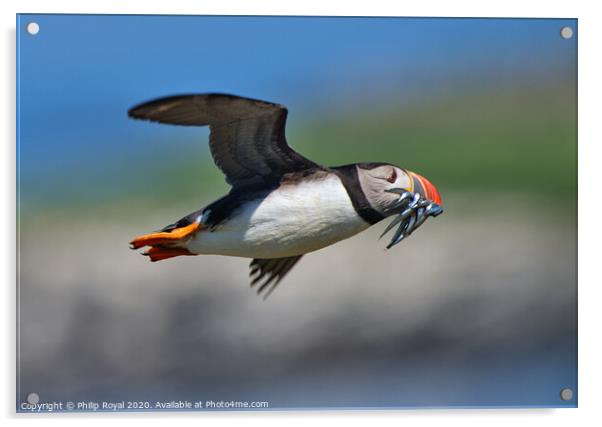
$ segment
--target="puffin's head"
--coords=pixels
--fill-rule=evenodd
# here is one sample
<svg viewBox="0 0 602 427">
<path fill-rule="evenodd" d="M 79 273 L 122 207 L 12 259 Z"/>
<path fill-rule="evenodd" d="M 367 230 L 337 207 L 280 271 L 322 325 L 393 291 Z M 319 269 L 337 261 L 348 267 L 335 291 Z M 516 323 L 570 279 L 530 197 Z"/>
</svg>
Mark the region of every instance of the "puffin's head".
<svg viewBox="0 0 602 427">
<path fill-rule="evenodd" d="M 389 216 L 398 214 L 405 209 L 404 205 L 399 203 L 400 197 L 405 191 L 414 194 L 419 194 L 422 199 L 429 200 L 440 206 L 442 205 L 441 199 L 438 191 L 432 183 L 422 176 L 390 164 L 382 163 L 358 163 L 357 167 L 359 180 L 361 188 L 372 208 L 385 216 Z"/>
</svg>

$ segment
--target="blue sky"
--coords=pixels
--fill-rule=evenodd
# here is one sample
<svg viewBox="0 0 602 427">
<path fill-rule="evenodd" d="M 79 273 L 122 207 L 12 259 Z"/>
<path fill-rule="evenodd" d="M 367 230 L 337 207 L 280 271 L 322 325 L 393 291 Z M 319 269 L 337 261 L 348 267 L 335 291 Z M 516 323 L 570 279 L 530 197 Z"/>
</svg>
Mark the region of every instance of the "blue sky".
<svg viewBox="0 0 602 427">
<path fill-rule="evenodd" d="M 576 40 L 563 40 L 558 33 L 563 25 L 577 26 L 574 20 L 368 18 L 233 17 L 81 15 L 19 15 L 18 20 L 18 66 L 21 174 L 49 173 L 58 169 L 88 170 L 117 157 L 126 150 L 149 150 L 147 140 L 170 135 L 171 129 L 140 125 L 127 119 L 126 112 L 129 107 L 145 100 L 169 94 L 212 91 L 233 93 L 284 103 L 294 114 L 289 126 L 295 126 L 306 118 L 370 101 L 419 102 L 423 98 L 449 93 L 467 82 L 475 89 L 540 79 L 551 79 L 572 69 L 576 55 Z M 24 28 L 29 21 L 39 22 L 40 32 L 35 36 L 28 35 Z M 198 130 L 190 130 L 191 138 L 198 134 Z"/>
</svg>

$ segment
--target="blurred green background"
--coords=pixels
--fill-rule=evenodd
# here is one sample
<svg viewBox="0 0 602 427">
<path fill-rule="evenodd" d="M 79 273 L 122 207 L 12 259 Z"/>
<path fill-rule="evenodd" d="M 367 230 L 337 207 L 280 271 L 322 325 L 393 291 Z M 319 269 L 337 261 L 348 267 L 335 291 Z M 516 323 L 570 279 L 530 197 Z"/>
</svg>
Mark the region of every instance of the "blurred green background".
<svg viewBox="0 0 602 427">
<path fill-rule="evenodd" d="M 559 203 L 558 208 L 575 215 L 577 178 L 576 143 L 576 99 L 574 89 L 548 83 L 527 88 L 519 87 L 493 88 L 475 93 L 464 91 L 427 101 L 418 100 L 410 105 L 383 104 L 366 111 L 322 111 L 319 117 L 309 115 L 306 119 L 295 117 L 295 107 L 290 106 L 287 136 L 289 143 L 298 151 L 319 163 L 331 166 L 364 161 L 386 161 L 423 174 L 437 185 L 445 202 L 453 202 L 446 195 L 465 192 L 474 193 L 482 201 L 499 193 L 511 192 Z M 56 171 L 51 177 L 53 188 L 21 193 L 25 207 L 28 202 L 63 215 L 75 215 L 79 209 L 99 209 L 104 215 L 116 214 L 113 204 L 120 204 L 119 214 L 130 215 L 141 206 L 152 209 L 161 209 L 166 203 L 187 204 L 192 211 L 223 195 L 229 188 L 209 155 L 207 146 L 208 132 L 199 128 L 192 130 L 169 126 L 172 134 L 146 141 L 148 152 L 130 153 L 110 160 L 108 164 L 90 165 L 91 169 L 74 178 L 70 170 Z M 37 178 L 24 181 L 23 188 L 40 186 Z M 161 125 L 142 123 L 152 129 Z M 23 214 L 36 212 L 25 208 Z"/>
</svg>

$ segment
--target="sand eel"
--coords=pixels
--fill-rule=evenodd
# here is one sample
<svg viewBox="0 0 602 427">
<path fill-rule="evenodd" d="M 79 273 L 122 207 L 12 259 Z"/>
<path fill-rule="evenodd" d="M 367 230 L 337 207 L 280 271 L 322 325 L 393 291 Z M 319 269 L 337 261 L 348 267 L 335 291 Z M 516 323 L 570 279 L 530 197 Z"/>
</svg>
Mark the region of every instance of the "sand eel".
<svg viewBox="0 0 602 427">
<path fill-rule="evenodd" d="M 362 163 L 333 167 L 321 166 L 297 153 L 287 143 L 285 136 L 286 107 L 274 103 L 224 94 L 200 94 L 166 97 L 141 104 L 129 110 L 129 117 L 168 124 L 191 126 L 210 126 L 209 146 L 215 163 L 225 176 L 232 189 L 227 195 L 157 232 L 135 238 L 130 244 L 131 249 L 148 248 L 143 254 L 155 261 L 186 255 L 211 254 L 251 258 L 251 286 L 257 286 L 257 292 L 269 294 L 304 254 L 320 249 L 352 236 L 390 216 L 396 216 L 384 233 L 397 226 L 388 249 L 408 236 L 430 216 L 436 216 L 442 212 L 440 196 L 436 188 L 425 178 L 415 173 L 387 163 Z"/>
</svg>

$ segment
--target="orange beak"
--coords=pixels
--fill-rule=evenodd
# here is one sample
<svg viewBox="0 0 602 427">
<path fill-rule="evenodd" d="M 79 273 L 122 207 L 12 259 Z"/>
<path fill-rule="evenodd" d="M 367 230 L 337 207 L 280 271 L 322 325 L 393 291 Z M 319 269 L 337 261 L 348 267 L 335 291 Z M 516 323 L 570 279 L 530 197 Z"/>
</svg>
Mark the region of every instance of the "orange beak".
<svg viewBox="0 0 602 427">
<path fill-rule="evenodd" d="M 413 192 L 417 192 L 421 194 L 424 198 L 431 200 L 441 206 L 442 206 L 442 201 L 439 193 L 436 187 L 427 179 L 420 175 L 413 172 L 408 172 L 413 181 Z"/>
</svg>

